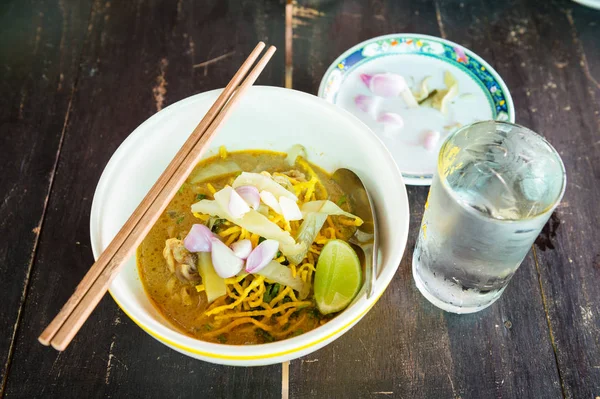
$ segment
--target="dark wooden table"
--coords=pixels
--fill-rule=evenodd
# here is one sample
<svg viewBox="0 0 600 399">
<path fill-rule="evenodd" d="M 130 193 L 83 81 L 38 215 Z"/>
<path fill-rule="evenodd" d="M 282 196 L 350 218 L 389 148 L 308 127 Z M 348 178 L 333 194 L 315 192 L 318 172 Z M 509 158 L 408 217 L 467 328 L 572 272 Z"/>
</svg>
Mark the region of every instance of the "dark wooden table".
<svg viewBox="0 0 600 399">
<path fill-rule="evenodd" d="M 40 345 L 35 339 L 65 301 L 93 261 L 89 241 L 89 213 L 95 186 L 111 154 L 136 126 L 162 108 L 192 94 L 223 86 L 259 39 L 280 47 L 258 83 L 283 87 L 285 74 L 285 5 L 282 1 L 54 0 L 12 0 L 0 5 L 0 329 L 0 398 L 57 397 L 125 397 L 129 398 L 206 397 L 280 397 L 287 387 L 291 398 L 399 397 L 404 398 L 600 398 L 600 28 L 600 13 L 566 0 L 475 0 L 301 1 L 293 6 L 293 88 L 315 94 L 328 64 L 344 50 L 365 39 L 386 33 L 415 32 L 445 37 L 469 47 L 490 62 L 507 82 L 515 101 L 517 121 L 546 136 L 559 151 L 568 171 L 568 187 L 563 201 L 499 301 L 481 313 L 463 316 L 444 313 L 431 305 L 418 293 L 411 278 L 411 256 L 428 188 L 410 186 L 411 230 L 406 254 L 391 285 L 374 309 L 352 330 L 326 348 L 289 364 L 289 387 L 282 383 L 282 366 L 239 368 L 218 366 L 188 358 L 163 346 L 134 325 L 107 296 L 64 354 Z"/>
</svg>

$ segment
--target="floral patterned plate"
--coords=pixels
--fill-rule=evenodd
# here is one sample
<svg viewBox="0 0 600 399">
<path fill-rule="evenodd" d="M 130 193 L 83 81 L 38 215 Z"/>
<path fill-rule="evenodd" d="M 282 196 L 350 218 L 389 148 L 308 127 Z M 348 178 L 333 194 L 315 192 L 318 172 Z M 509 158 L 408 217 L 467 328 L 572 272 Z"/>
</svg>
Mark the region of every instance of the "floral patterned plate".
<svg viewBox="0 0 600 399">
<path fill-rule="evenodd" d="M 514 122 L 515 118 L 513 102 L 505 83 L 489 64 L 468 49 L 446 40 L 426 35 L 412 34 L 392 34 L 371 39 L 355 46 L 337 58 L 327 71 L 321 82 L 318 96 L 351 112 L 372 129 L 391 151 L 408 185 L 430 185 L 437 162 L 437 154 L 444 139 L 453 130 L 476 121 L 493 119 Z M 401 98 L 377 98 L 366 85 L 363 74 L 393 73 L 404 77 L 409 87 L 414 91 L 418 91 L 422 81 L 427 78 L 431 89 L 441 90 L 445 88 L 444 77 L 448 71 L 458 84 L 458 94 L 450 103 L 445 113 L 426 106 L 409 109 Z M 391 134 L 384 124 L 378 122 L 378 115 L 389 112 L 399 114 L 405 126 Z M 367 112 L 355 102 L 356 96 L 369 97 L 377 100 L 377 111 Z M 423 146 L 423 138 L 434 132 L 439 139 L 434 146 Z"/>
</svg>

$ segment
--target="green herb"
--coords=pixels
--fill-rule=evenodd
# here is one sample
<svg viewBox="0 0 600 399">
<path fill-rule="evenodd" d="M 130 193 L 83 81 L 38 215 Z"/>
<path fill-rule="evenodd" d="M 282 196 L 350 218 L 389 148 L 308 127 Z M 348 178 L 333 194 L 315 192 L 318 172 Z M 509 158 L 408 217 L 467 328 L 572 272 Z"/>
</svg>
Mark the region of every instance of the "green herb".
<svg viewBox="0 0 600 399">
<path fill-rule="evenodd" d="M 292 335 L 295 336 L 297 336 L 302 334 L 305 332 L 301 329 L 297 329 L 299 330 L 294 331 Z"/>
<path fill-rule="evenodd" d="M 260 328 L 255 330 L 255 333 L 257 337 L 262 338 L 264 342 L 271 342 L 275 341 L 275 338 L 270 334 L 262 329 L 261 330 Z"/>
<path fill-rule="evenodd" d="M 180 224 L 185 218 L 185 216 L 180 216 L 182 217 L 179 217 L 176 221 L 177 224 Z"/>
<path fill-rule="evenodd" d="M 263 296 L 263 301 L 268 303 L 272 301 L 278 294 L 280 290 L 280 284 L 276 283 L 272 284 L 271 284 L 267 287 Z"/>
<path fill-rule="evenodd" d="M 206 331 L 210 331 L 214 329 L 213 328 L 210 324 L 204 324 L 204 326 L 203 326 Z"/>
<path fill-rule="evenodd" d="M 178 194 L 181 194 L 185 188 L 186 184 L 185 182 L 178 190 Z"/>
<path fill-rule="evenodd" d="M 260 238 L 259 236 L 258 243 L 259 244 L 266 240 L 266 238 L 265 238 L 261 236 Z"/>
<path fill-rule="evenodd" d="M 204 194 L 197 194 L 196 196 L 196 200 L 201 201 L 199 200 L 204 200 L 207 196 Z"/>
<path fill-rule="evenodd" d="M 321 318 L 321 314 L 317 308 L 315 307 L 308 311 L 309 317 L 315 319 L 319 319 Z"/>
<path fill-rule="evenodd" d="M 420 105 L 424 103 L 429 100 L 430 100 L 437 94 L 437 90 L 434 89 L 434 90 L 429 93 L 428 96 L 420 101 L 418 101 L 419 106 Z"/>
<path fill-rule="evenodd" d="M 226 343 L 227 341 L 227 337 L 223 334 L 221 334 L 217 336 L 217 339 L 222 343 Z"/>
<path fill-rule="evenodd" d="M 278 258 L 282 256 L 282 252 L 280 251 L 278 251 L 276 255 L 276 258 Z"/>
<path fill-rule="evenodd" d="M 218 219 L 215 219 L 211 227 L 211 231 L 214 232 L 215 232 L 217 228 L 218 228 L 226 221 L 225 219 L 221 219 L 217 218 Z"/>
<path fill-rule="evenodd" d="M 337 205 L 340 206 L 341 206 L 347 202 L 347 197 L 345 194 L 341 196 L 337 202 Z"/>
</svg>

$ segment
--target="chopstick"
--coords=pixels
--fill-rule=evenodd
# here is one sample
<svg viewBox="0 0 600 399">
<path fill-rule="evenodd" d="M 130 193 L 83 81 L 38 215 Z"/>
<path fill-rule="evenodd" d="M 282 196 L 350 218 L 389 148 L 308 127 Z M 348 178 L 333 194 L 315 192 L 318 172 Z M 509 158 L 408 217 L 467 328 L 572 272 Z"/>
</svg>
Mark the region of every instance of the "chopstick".
<svg viewBox="0 0 600 399">
<path fill-rule="evenodd" d="M 271 46 L 252 70 L 248 72 L 266 45 L 260 42 L 245 61 L 210 109 L 143 200 L 79 284 L 73 294 L 50 324 L 46 328 L 38 339 L 44 345 L 51 345 L 56 349 L 61 351 L 65 349 L 99 302 L 124 263 L 134 252 L 198 162 L 216 132 L 247 89 L 255 82 L 275 51 L 275 47 Z M 240 84 L 246 75 L 245 80 Z"/>
</svg>

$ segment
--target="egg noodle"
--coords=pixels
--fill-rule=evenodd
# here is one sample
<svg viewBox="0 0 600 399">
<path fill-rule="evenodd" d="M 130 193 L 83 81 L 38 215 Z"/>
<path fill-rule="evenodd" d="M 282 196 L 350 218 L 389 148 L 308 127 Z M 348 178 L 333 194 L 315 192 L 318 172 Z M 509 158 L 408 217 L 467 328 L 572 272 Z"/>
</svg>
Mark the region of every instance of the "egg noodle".
<svg viewBox="0 0 600 399">
<path fill-rule="evenodd" d="M 306 313 L 301 314 L 293 324 L 288 323 L 291 316 L 300 309 L 314 306 L 313 300 L 299 300 L 292 288 L 278 283 L 279 289 L 271 300 L 265 302 L 267 287 L 273 287 L 276 283 L 262 276 L 246 274 L 225 279 L 227 294 L 214 301 L 205 311 L 205 316 L 212 316 L 212 320 L 204 337 L 213 338 L 229 332 L 238 327 L 252 329 L 259 328 L 278 338 L 290 335 L 305 321 Z M 358 221 L 342 216 L 328 216 L 325 224 L 310 247 L 305 258 L 297 265 L 289 263 L 293 278 L 300 277 L 305 283 L 312 284 L 320 251 L 327 242 L 340 236 L 343 226 L 356 226 Z M 275 178 L 287 180 L 299 200 L 298 206 L 307 202 L 328 198 L 327 190 L 309 164 L 301 159 L 297 159 L 297 165 L 301 167 L 307 178 L 300 179 L 276 172 L 271 175 Z M 251 241 L 253 248 L 259 244 L 260 237 L 228 221 L 224 221 L 218 234 L 226 245 L 230 245 L 237 241 L 247 239 Z M 287 221 L 280 215 L 269 209 L 268 219 L 295 237 L 300 225 L 299 221 Z M 194 212 L 194 216 L 205 223 L 211 216 Z M 208 182 L 205 187 L 213 195 L 217 190 Z M 280 254 L 274 261 L 282 263 L 287 261 L 286 257 Z M 197 292 L 205 291 L 204 284 L 196 285 Z M 220 157 L 225 158 L 226 154 L 221 150 Z M 234 183 L 232 177 L 228 184 Z"/>
</svg>

